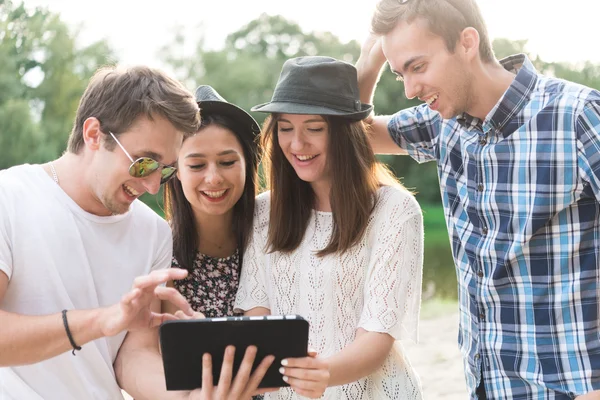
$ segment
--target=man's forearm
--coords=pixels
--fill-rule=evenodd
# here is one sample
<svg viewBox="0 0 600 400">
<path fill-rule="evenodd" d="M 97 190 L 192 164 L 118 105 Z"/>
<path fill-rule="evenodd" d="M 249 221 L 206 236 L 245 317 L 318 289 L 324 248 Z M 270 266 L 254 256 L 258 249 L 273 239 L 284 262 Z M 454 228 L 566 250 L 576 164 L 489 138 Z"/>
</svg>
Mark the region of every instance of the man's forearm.
<svg viewBox="0 0 600 400">
<path fill-rule="evenodd" d="M 361 52 L 359 58 L 356 63 L 358 83 L 360 95 L 360 100 L 364 103 L 372 104 L 375 88 L 380 77 L 386 61 L 381 45 L 381 37 L 371 34 L 366 39 L 361 48 Z"/>
<path fill-rule="evenodd" d="M 61 313 L 42 316 L 28 316 L 0 311 L 0 367 L 23 365 L 35 363 L 54 357 L 72 349 L 63 321 Z M 102 337 L 102 333 L 98 323 L 99 310 L 72 310 L 67 312 L 67 319 L 70 332 L 76 345 L 82 346 L 91 341 Z"/>
<path fill-rule="evenodd" d="M 137 400 L 152 400 L 156 399 L 175 400 L 189 399 L 189 391 L 166 391 L 164 370 L 161 356 L 158 350 L 158 334 L 149 333 L 137 332 L 130 332 L 120 350 L 114 365 L 116 377 L 120 387 Z"/>
<path fill-rule="evenodd" d="M 377 84 L 381 75 L 381 71 L 369 71 L 359 71 L 358 83 L 361 102 L 368 104 L 372 104 L 375 90 Z"/>
</svg>

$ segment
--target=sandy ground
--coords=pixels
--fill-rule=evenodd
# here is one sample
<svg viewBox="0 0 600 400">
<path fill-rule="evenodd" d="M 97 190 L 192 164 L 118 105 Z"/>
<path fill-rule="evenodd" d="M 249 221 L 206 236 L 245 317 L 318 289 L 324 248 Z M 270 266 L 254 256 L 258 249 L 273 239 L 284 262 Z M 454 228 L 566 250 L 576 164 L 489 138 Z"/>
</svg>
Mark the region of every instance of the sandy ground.
<svg viewBox="0 0 600 400">
<path fill-rule="evenodd" d="M 468 400 L 462 362 L 457 342 L 458 320 L 457 304 L 453 304 L 451 309 L 445 306 L 445 312 L 434 317 L 425 317 L 421 319 L 420 327 L 419 344 L 405 346 L 410 361 L 420 377 L 423 390 L 424 399 Z"/>
<path fill-rule="evenodd" d="M 420 327 L 420 340 L 419 344 L 404 345 L 410 361 L 420 377 L 423 389 L 424 399 L 464 400 L 468 399 L 463 371 L 462 362 L 458 348 L 457 339 L 458 322 L 457 303 L 441 303 L 433 300 L 423 304 Z M 132 398 L 126 395 L 127 400 Z"/>
</svg>

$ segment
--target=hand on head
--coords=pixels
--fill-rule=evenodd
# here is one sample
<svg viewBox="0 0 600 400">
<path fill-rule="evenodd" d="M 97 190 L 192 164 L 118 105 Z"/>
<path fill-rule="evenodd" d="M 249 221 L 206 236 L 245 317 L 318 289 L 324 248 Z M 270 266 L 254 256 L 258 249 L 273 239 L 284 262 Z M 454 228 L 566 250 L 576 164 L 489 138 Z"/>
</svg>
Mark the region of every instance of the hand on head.
<svg viewBox="0 0 600 400">
<path fill-rule="evenodd" d="M 357 69 L 360 82 L 362 73 L 379 73 L 386 62 L 386 58 L 382 49 L 382 36 L 370 33 L 362 45 L 360 55 L 355 65 Z"/>
</svg>

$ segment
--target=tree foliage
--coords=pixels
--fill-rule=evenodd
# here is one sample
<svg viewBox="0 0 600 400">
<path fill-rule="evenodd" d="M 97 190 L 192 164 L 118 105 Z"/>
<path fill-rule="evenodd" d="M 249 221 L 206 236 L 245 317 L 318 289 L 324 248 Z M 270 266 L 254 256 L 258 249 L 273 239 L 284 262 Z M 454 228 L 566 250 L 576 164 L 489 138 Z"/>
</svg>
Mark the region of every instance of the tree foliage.
<svg viewBox="0 0 600 400">
<path fill-rule="evenodd" d="M 31 10 L 10 0 L 0 0 L 0 169 L 23 163 L 43 162 L 57 157 L 64 150 L 79 100 L 91 76 L 98 67 L 115 62 L 115 56 L 105 40 L 81 48 L 76 41 L 78 31 L 70 29 L 58 16 L 41 7 Z M 357 41 L 343 42 L 330 32 L 304 32 L 297 23 L 275 15 L 264 14 L 227 36 L 220 50 L 207 50 L 202 37 L 192 39 L 181 30 L 174 32 L 170 43 L 160 51 L 160 56 L 176 73 L 181 81 L 191 90 L 201 84 L 211 84 L 228 100 L 246 109 L 269 100 L 278 78 L 282 65 L 288 58 L 307 55 L 325 55 L 355 63 L 359 55 L 360 45 Z M 436 166 L 433 162 L 419 166 L 408 156 L 381 156 L 408 188 L 413 188 L 424 207 L 426 226 L 426 262 L 431 268 L 425 268 L 426 281 L 436 281 L 436 292 L 456 298 L 456 283 L 453 279 L 452 258 L 442 215 Z M 529 55 L 535 66 L 541 72 L 600 89 L 600 66 L 588 62 L 578 65 L 546 62 L 538 57 Z M 388 69 L 382 75 L 374 100 L 377 114 L 390 114 L 419 102 L 405 98 L 403 86 Z M 493 44 L 496 56 L 500 58 L 517 53 L 527 53 L 527 40 L 496 39 Z M 146 195 L 141 198 L 160 213 L 160 197 Z M 184 50 L 191 39 L 195 53 L 188 55 Z M 255 113 L 255 118 L 262 123 L 265 114 Z"/>
<path fill-rule="evenodd" d="M 24 162 L 41 162 L 58 156 L 64 150 L 79 99 L 90 77 L 98 67 L 116 61 L 113 52 L 105 41 L 99 41 L 84 47 L 78 46 L 76 40 L 78 31 L 70 29 L 58 16 L 41 7 L 31 10 L 10 0 L 0 0 L 0 113 L 0 169 Z M 159 57 L 176 72 L 178 78 L 192 90 L 200 84 L 212 84 L 225 98 L 247 110 L 270 99 L 283 63 L 289 58 L 307 55 L 325 55 L 355 63 L 360 53 L 360 44 L 355 41 L 344 42 L 328 31 L 306 32 L 296 23 L 277 15 L 263 14 L 226 37 L 221 49 L 207 50 L 202 36 L 192 39 L 180 30 L 173 33 L 172 42 L 160 50 Z M 394 156 L 381 156 L 408 187 L 415 190 L 420 201 L 438 204 L 440 197 L 435 163 L 419 166 L 408 157 Z M 540 72 L 600 89 L 600 66 L 587 62 L 580 65 L 546 62 L 536 56 L 529 56 Z M 403 86 L 387 68 L 381 78 L 374 100 L 377 114 L 390 114 L 419 102 L 405 98 Z M 496 56 L 500 58 L 517 53 L 528 53 L 526 40 L 495 39 L 493 45 Z M 194 54 L 184 54 L 182 48 L 193 39 Z M 254 117 L 261 123 L 265 117 L 263 113 L 253 113 Z"/>
<path fill-rule="evenodd" d="M 78 103 L 90 77 L 98 67 L 114 59 L 113 54 L 106 42 L 100 41 L 79 49 L 76 43 L 77 32 L 69 29 L 59 16 L 41 8 L 28 10 L 23 3 L 15 4 L 9 0 L 0 0 L 0 75 L 0 169 L 24 162 L 41 162 L 58 156 L 64 150 Z"/>
<path fill-rule="evenodd" d="M 355 41 L 344 43 L 330 32 L 306 32 L 296 23 L 279 16 L 263 14 L 227 37 L 221 50 L 205 50 L 202 37 L 197 41 L 195 54 L 188 56 L 175 56 L 187 38 L 177 33 L 172 44 L 163 48 L 161 58 L 179 72 L 179 78 L 191 88 L 204 84 L 212 85 L 227 99 L 248 110 L 254 105 L 269 101 L 278 78 L 283 63 L 289 58 L 307 55 L 327 55 L 355 64 L 360 52 L 360 44 Z M 420 201 L 431 203 L 440 203 L 438 178 L 435 164 L 417 165 L 410 157 L 396 156 L 380 156 L 402 180 L 406 186 L 415 190 Z M 397 82 L 394 75 L 387 68 L 382 75 L 375 94 L 374 103 L 378 114 L 389 114 L 420 103 L 415 99 L 406 99 L 402 82 Z M 530 56 L 533 63 L 541 72 L 600 89 L 600 67 L 587 62 L 583 67 L 560 63 L 547 63 L 539 58 Z M 511 41 L 503 38 L 494 40 L 493 46 L 496 56 L 501 58 L 518 53 L 527 53 L 527 40 Z M 264 114 L 255 113 L 254 117 L 260 122 L 264 120 Z"/>
</svg>

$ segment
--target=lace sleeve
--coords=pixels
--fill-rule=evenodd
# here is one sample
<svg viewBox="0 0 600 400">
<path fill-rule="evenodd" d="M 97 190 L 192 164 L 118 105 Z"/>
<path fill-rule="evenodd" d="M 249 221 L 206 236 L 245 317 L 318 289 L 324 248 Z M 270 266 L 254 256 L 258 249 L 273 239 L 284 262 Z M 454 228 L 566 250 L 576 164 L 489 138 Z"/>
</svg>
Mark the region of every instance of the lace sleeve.
<svg viewBox="0 0 600 400">
<path fill-rule="evenodd" d="M 270 309 L 270 306 L 267 287 L 266 270 L 267 266 L 267 255 L 264 248 L 268 227 L 269 207 L 268 209 L 269 199 L 266 195 L 260 195 L 256 201 L 256 208 L 254 218 L 254 226 L 252 234 L 244 254 L 239 286 L 234 305 L 234 312 L 243 312 L 256 307 L 264 307 Z"/>
<path fill-rule="evenodd" d="M 421 296 L 423 253 L 423 229 L 422 214 L 416 201 L 410 194 L 400 194 L 397 189 L 391 189 L 381 200 L 383 204 L 375 209 L 380 215 L 376 216 L 371 243 L 375 244 L 369 262 L 365 293 L 364 306 L 358 326 L 368 331 L 388 333 L 397 340 L 407 338 L 416 342 L 418 337 L 418 325 Z"/>
</svg>

